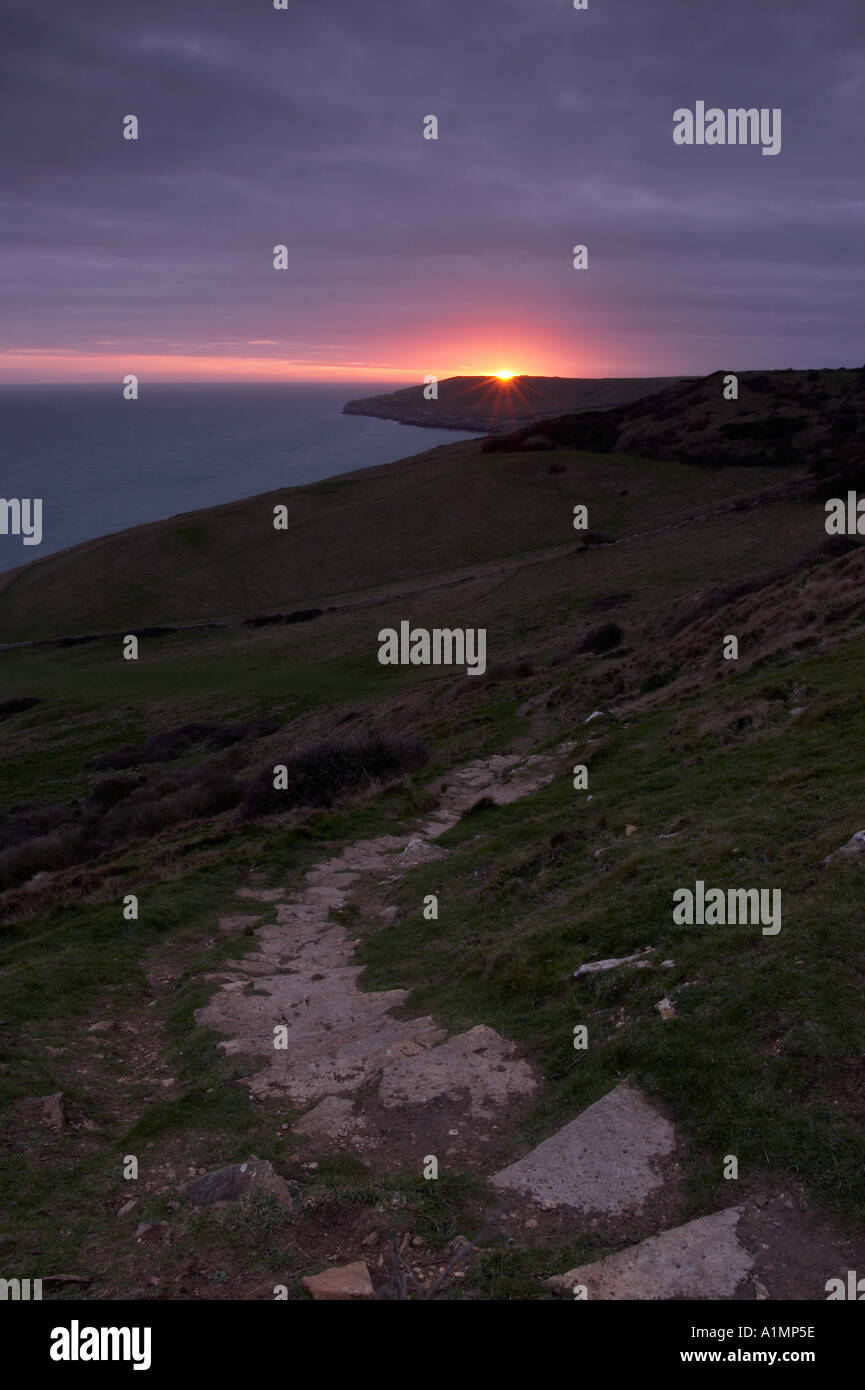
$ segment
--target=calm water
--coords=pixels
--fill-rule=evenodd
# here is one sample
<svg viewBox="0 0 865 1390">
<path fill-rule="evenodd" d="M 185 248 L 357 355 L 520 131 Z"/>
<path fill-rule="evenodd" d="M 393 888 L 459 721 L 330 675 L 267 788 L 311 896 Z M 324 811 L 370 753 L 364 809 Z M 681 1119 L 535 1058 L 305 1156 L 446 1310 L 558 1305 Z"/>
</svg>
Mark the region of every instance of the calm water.
<svg viewBox="0 0 865 1390">
<path fill-rule="evenodd" d="M 43 499 L 43 544 L 25 546 L 20 536 L 0 535 L 0 572 L 88 539 L 176 514 L 399 459 L 438 445 L 475 437 L 465 432 L 424 429 L 339 413 L 346 400 L 398 389 L 400 383 L 354 383 L 209 386 L 145 385 L 137 402 L 123 401 L 119 386 L 37 387 L 0 387 L 0 497 Z"/>
</svg>

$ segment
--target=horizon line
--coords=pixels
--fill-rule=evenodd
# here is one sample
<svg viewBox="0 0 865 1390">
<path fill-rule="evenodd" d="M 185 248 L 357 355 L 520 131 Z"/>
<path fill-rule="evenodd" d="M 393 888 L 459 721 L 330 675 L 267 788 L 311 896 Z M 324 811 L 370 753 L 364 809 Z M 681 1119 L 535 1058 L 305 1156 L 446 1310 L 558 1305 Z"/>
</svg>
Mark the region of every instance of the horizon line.
<svg viewBox="0 0 865 1390">
<path fill-rule="evenodd" d="M 362 385 L 366 383 L 376 384 L 392 379 L 383 375 L 378 377 L 352 378 L 293 377 L 281 379 L 265 376 L 259 378 L 247 377 L 148 377 L 142 379 L 145 385 L 210 385 L 216 387 L 228 385 L 262 385 L 279 386 L 296 384 L 311 385 Z M 556 373 L 516 373 L 504 381 L 496 372 L 467 372 L 438 377 L 439 382 L 463 379 L 501 381 L 502 385 L 522 379 L 575 381 L 580 380 L 613 380 L 676 379 L 689 375 L 707 375 L 703 373 L 665 373 L 660 376 L 647 373 L 569 376 Z M 37 386 L 101 386 L 113 388 L 123 384 L 116 377 L 91 379 L 65 378 L 4 380 L 0 377 L 0 387 Z M 422 379 L 406 382 L 406 388 L 425 385 Z"/>
</svg>

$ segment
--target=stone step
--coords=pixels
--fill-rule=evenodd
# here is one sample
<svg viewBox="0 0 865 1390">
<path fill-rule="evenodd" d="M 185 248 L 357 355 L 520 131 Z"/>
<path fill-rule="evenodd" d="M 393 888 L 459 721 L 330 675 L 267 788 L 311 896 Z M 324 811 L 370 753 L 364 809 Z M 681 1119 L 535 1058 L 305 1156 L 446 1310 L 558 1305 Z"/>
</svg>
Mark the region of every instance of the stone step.
<svg viewBox="0 0 865 1390">
<path fill-rule="evenodd" d="M 493 1186 L 522 1193 L 538 1203 L 552 1203 L 607 1217 L 640 1211 L 649 1197 L 663 1186 L 663 1176 L 658 1170 L 658 1162 L 672 1153 L 677 1139 L 672 1125 L 638 1090 L 623 1082 L 530 1152 L 492 1177 Z"/>
<path fill-rule="evenodd" d="M 743 1207 L 732 1207 L 673 1228 L 596 1262 L 577 1267 L 562 1275 L 549 1278 L 546 1283 L 558 1292 L 598 1300 L 665 1300 L 688 1299 L 711 1300 L 732 1298 L 754 1267 L 754 1259 L 738 1239 L 737 1226 Z"/>
</svg>

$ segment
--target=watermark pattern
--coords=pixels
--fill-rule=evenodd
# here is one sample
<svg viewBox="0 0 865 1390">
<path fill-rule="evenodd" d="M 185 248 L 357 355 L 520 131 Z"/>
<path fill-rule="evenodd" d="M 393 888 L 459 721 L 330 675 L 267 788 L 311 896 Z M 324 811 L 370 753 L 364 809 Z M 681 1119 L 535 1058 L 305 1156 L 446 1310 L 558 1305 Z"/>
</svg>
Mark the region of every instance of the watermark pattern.
<svg viewBox="0 0 865 1390">
<path fill-rule="evenodd" d="M 827 1301 L 839 1300 L 858 1301 L 865 1301 L 865 1278 L 858 1279 L 856 1271 L 848 1270 L 846 1276 L 846 1281 L 841 1277 L 830 1278 L 824 1286 L 827 1294 Z"/>
<path fill-rule="evenodd" d="M 703 880 L 696 880 L 694 891 L 685 887 L 677 888 L 673 894 L 673 922 L 678 925 L 762 925 L 764 935 L 776 935 L 781 930 L 782 912 L 780 889 L 706 888 Z"/>
<path fill-rule="evenodd" d="M 0 498 L 0 534 L 20 536 L 24 545 L 40 545 L 42 541 L 42 515 L 43 503 L 41 498 Z"/>
<path fill-rule="evenodd" d="M 780 108 L 707 108 L 704 101 L 698 100 L 693 112 L 688 108 L 678 108 L 673 114 L 673 141 L 678 145 L 729 145 L 762 144 L 762 155 L 777 155 L 781 149 L 781 121 L 782 113 Z"/>
<path fill-rule="evenodd" d="M 42 1297 L 42 1279 L 0 1278 L 0 1301 L 40 1301 Z"/>
<path fill-rule="evenodd" d="M 437 629 L 411 628 L 410 622 L 402 620 L 398 634 L 393 628 L 381 629 L 378 634 L 379 649 L 378 660 L 383 665 L 466 665 L 468 675 L 482 675 L 486 669 L 486 629 Z"/>
<path fill-rule="evenodd" d="M 829 498 L 825 504 L 826 517 L 825 530 L 828 535 L 865 535 L 865 497 L 859 499 L 855 491 L 848 491 L 846 499 L 840 498 Z"/>
<path fill-rule="evenodd" d="M 134 1370 L 149 1370 L 151 1363 L 151 1349 L 152 1333 L 150 1327 L 109 1327 L 81 1326 L 78 1320 L 72 1319 L 70 1327 L 56 1326 L 51 1333 L 50 1358 L 55 1361 L 132 1361 Z"/>
</svg>

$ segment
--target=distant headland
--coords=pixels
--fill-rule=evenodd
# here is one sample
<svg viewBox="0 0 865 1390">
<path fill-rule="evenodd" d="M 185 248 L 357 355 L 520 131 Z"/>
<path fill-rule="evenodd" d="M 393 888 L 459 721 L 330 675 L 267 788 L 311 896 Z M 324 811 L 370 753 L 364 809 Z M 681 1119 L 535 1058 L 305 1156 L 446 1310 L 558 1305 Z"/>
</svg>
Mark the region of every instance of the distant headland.
<svg viewBox="0 0 865 1390">
<path fill-rule="evenodd" d="M 485 433 L 496 433 L 518 429 L 542 419 L 589 410 L 602 410 L 629 403 L 682 381 L 680 377 L 642 378 L 572 378 L 516 376 L 504 380 L 495 376 L 457 376 L 438 381 L 434 386 L 419 384 L 390 393 L 348 401 L 342 413 L 371 416 L 409 425 Z M 437 394 L 435 399 L 426 398 L 433 388 Z"/>
</svg>

